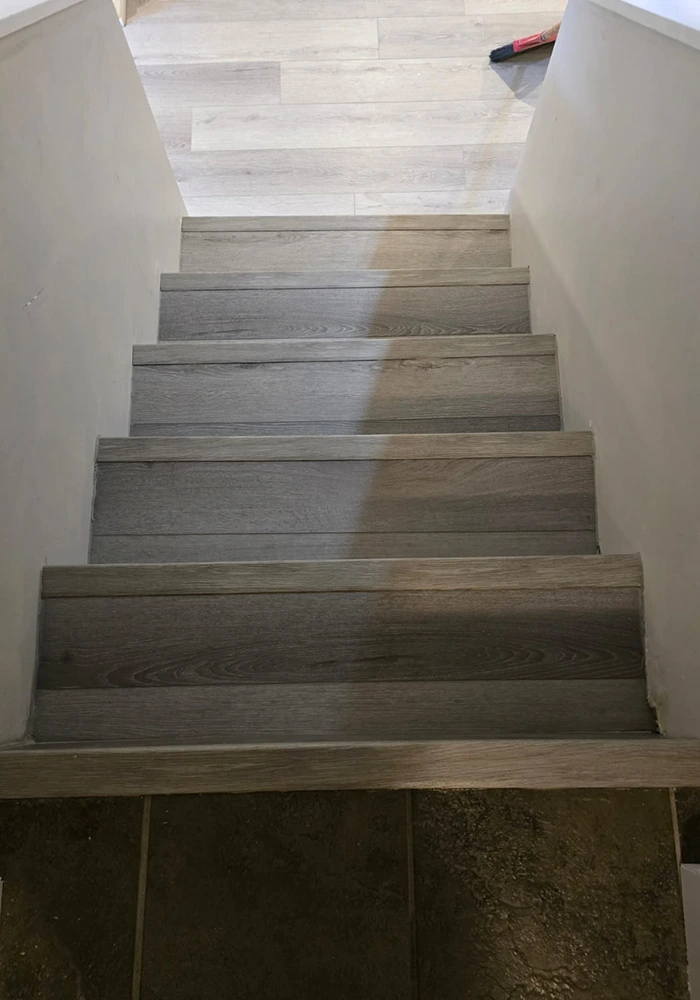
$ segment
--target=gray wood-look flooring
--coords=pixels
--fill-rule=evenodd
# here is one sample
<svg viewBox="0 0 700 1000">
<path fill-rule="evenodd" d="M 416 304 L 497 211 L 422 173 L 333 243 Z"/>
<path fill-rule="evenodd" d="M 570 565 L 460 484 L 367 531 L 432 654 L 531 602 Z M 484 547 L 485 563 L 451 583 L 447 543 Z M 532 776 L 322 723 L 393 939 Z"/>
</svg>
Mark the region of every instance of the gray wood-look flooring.
<svg viewBox="0 0 700 1000">
<path fill-rule="evenodd" d="M 503 211 L 548 61 L 546 53 L 525 55 L 515 64 L 489 65 L 489 49 L 546 28 L 561 17 L 562 0 L 463 0 L 366 0 L 350 5 L 334 0 L 259 0 L 152 0 L 133 11 L 125 31 L 191 215 L 248 215 L 444 213 Z"/>
</svg>

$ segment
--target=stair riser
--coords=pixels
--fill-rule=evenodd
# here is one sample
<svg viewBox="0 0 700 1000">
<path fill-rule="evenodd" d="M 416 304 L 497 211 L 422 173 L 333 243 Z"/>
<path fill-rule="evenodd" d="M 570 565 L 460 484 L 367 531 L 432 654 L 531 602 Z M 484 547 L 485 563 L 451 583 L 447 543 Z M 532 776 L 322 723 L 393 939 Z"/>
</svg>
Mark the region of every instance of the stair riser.
<svg viewBox="0 0 700 1000">
<path fill-rule="evenodd" d="M 509 231 L 501 230 L 416 231 L 357 231 L 315 232 L 311 231 L 243 232 L 183 232 L 180 270 L 196 272 L 394 269 L 424 268 L 509 267 L 511 262 Z"/>
<path fill-rule="evenodd" d="M 593 531 L 595 514 L 592 459 L 584 458 L 414 460 L 410 461 L 164 462 L 100 463 L 98 470 L 93 531 L 94 538 L 104 535 L 263 535 L 317 533 L 329 535 L 408 534 L 405 554 L 412 552 L 411 534 L 491 532 Z"/>
<path fill-rule="evenodd" d="M 328 338 L 430 336 L 527 333 L 530 329 L 529 308 L 529 287 L 524 284 L 502 285 L 477 285 L 434 287 L 249 289 L 245 290 L 165 291 L 161 294 L 160 335 L 161 340 L 214 340 L 288 338 Z"/>
<path fill-rule="evenodd" d="M 38 689 L 92 689 L 186 687 L 206 685 L 494 680 L 579 680 L 643 678 L 639 590 L 586 588 L 574 590 L 260 594 L 49 599 L 44 602 Z"/>
<path fill-rule="evenodd" d="M 334 433 L 333 426 L 352 427 L 356 433 L 367 433 L 384 424 L 419 433 L 466 428 L 470 420 L 497 423 L 524 418 L 520 429 L 526 429 L 527 418 L 559 418 L 559 397 L 554 355 L 537 357 L 458 358 L 308 363 L 161 365 L 134 367 L 131 421 L 136 427 L 152 424 L 176 433 L 203 434 L 209 426 L 220 426 L 220 432 L 291 433 L 296 426 L 314 427 L 314 433 Z"/>
</svg>

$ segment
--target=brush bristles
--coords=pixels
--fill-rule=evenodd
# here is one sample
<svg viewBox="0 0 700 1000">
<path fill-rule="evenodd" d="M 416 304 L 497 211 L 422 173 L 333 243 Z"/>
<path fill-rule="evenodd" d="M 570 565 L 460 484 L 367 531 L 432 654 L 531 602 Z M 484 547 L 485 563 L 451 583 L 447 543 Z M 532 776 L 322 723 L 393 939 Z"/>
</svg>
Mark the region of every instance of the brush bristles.
<svg viewBox="0 0 700 1000">
<path fill-rule="evenodd" d="M 490 62 L 500 62 L 511 58 L 516 55 L 514 46 L 512 43 L 493 50 L 490 54 Z"/>
</svg>

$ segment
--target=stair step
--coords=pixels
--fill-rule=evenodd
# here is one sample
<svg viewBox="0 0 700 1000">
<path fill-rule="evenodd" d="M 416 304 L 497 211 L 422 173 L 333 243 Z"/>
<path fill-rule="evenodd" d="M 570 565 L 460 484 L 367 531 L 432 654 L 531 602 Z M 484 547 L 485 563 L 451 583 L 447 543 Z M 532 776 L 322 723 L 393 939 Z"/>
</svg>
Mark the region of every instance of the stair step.
<svg viewBox="0 0 700 1000">
<path fill-rule="evenodd" d="M 367 216 L 356 215 L 348 216 L 260 216 L 256 217 L 188 216 L 182 219 L 182 233 L 192 231 L 315 231 L 434 230 L 510 230 L 510 216 L 506 214 L 494 214 L 416 215 Z"/>
<path fill-rule="evenodd" d="M 300 745 L 201 745 L 179 746 L 133 745 L 42 745 L 0 750 L 0 798 L 227 793 L 306 790 L 435 788 L 524 788 L 528 789 L 693 787 L 700 785 L 700 741 L 651 737 L 641 738 L 530 739 L 360 743 L 323 743 Z"/>
<path fill-rule="evenodd" d="M 328 544 L 328 535 L 341 556 L 353 557 L 357 541 L 375 541 L 394 555 L 434 556 L 444 551 L 441 533 L 459 536 L 468 547 L 471 532 L 492 536 L 489 554 L 505 555 L 513 550 L 499 548 L 511 533 L 587 532 L 589 545 L 594 545 L 595 507 L 591 435 L 585 434 L 515 434 L 361 435 L 276 438 L 272 437 L 146 438 L 108 440 L 100 442 L 93 526 L 94 558 L 100 558 L 98 539 L 106 536 L 139 538 L 147 551 L 162 537 L 183 538 L 183 556 L 171 545 L 169 558 L 201 560 L 211 548 L 207 536 L 234 536 L 243 541 L 248 558 L 286 559 L 288 536 L 301 537 L 311 547 Z M 129 548 L 141 562 L 138 545 Z M 264 543 L 256 549 L 256 535 Z"/>
<path fill-rule="evenodd" d="M 228 340 L 232 339 L 431 336 L 527 333 L 530 329 L 528 270 L 503 267 L 452 268 L 440 267 L 429 270 L 386 271 L 382 270 L 326 271 L 286 273 L 254 272 L 164 275 L 161 282 L 160 340 Z"/>
<path fill-rule="evenodd" d="M 502 216 L 491 219 L 487 216 L 466 217 L 460 221 L 406 217 L 364 219 L 354 217 L 271 219 L 207 218 L 189 220 L 183 227 L 181 249 L 181 271 L 222 271 L 246 268 L 275 271 L 315 269 L 322 261 L 324 268 L 349 269 L 390 269 L 480 265 L 497 267 L 510 265 L 510 231 Z"/>
<path fill-rule="evenodd" d="M 559 398 L 554 339 L 549 337 L 453 337 L 378 340 L 255 341 L 152 344 L 134 350 L 131 434 L 277 434 L 428 433 L 438 431 L 556 430 L 559 426 Z"/>
<path fill-rule="evenodd" d="M 640 628 L 640 567 L 635 557 L 568 557 L 570 558 L 402 560 L 55 568 L 46 570 L 35 733 L 39 741 L 276 742 L 455 739 L 479 736 L 651 732 L 654 724 L 646 703 Z"/>
</svg>

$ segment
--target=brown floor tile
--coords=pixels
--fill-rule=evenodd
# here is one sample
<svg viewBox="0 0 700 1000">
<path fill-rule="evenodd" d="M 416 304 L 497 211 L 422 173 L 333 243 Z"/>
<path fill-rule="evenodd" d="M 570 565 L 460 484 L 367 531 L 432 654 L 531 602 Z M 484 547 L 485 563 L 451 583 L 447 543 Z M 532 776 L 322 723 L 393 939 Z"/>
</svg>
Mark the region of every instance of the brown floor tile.
<svg viewBox="0 0 700 1000">
<path fill-rule="evenodd" d="M 414 795 L 414 819 L 420 1000 L 687 1000 L 684 934 L 668 793 L 664 791 L 600 791 L 532 792 L 510 791 L 420 792 Z"/>
<path fill-rule="evenodd" d="M 347 792 L 161 797 L 153 800 L 146 908 L 142 1000 L 234 1000 L 408 1000 L 410 937 L 408 920 L 405 797 L 400 793 Z"/>
<path fill-rule="evenodd" d="M 4 880 L 0 928 L 0 1000 L 130 1000 L 142 805 L 141 799 L 66 799 L 0 801 L 0 877 Z"/>
</svg>

